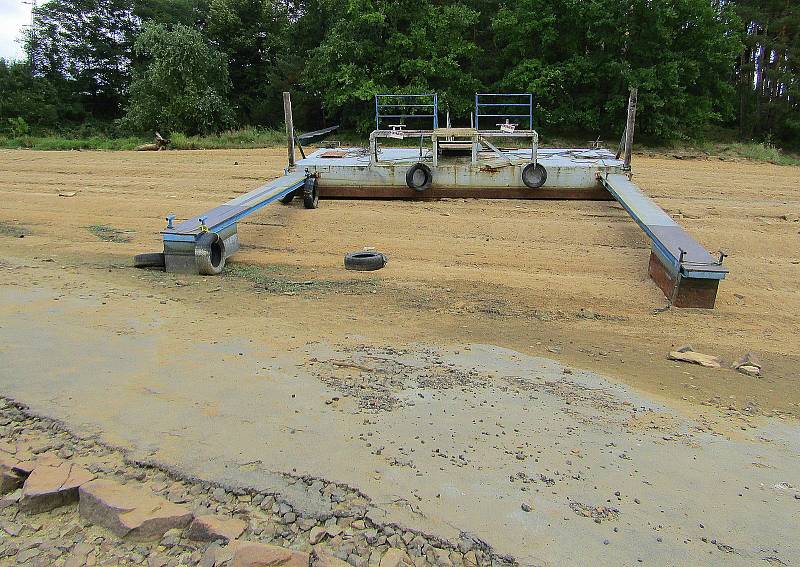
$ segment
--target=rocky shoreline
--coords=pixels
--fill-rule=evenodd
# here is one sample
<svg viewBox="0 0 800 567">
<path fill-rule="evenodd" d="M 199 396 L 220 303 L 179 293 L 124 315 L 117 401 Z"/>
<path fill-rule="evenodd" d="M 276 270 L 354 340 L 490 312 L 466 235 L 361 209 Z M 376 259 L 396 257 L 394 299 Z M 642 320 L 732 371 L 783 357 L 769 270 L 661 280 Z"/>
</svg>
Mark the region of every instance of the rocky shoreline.
<svg viewBox="0 0 800 567">
<path fill-rule="evenodd" d="M 228 566 L 285 565 L 289 567 L 462 567 L 515 564 L 512 557 L 499 557 L 483 542 L 463 532 L 458 542 L 450 542 L 398 526 L 379 522 L 371 515 L 368 497 L 354 489 L 315 478 L 287 476 L 292 485 L 331 505 L 312 514 L 283 496 L 184 477 L 155 463 L 133 461 L 121 450 L 91 437 L 78 437 L 57 421 L 30 413 L 24 405 L 0 397 L 0 563 L 40 566 L 146 565 L 150 567 L 171 567 L 179 565 Z"/>
</svg>

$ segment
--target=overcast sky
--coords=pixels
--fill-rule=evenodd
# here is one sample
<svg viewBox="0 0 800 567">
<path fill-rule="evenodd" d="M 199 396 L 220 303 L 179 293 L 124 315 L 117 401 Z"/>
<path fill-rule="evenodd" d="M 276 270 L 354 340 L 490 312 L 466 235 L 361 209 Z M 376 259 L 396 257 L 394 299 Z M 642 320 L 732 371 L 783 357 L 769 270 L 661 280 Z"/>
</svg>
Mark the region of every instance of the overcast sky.
<svg viewBox="0 0 800 567">
<path fill-rule="evenodd" d="M 9 59 L 19 59 L 23 58 L 22 45 L 18 42 L 22 30 L 22 26 L 29 24 L 30 20 L 30 12 L 31 8 L 30 4 L 25 4 L 20 0 L 0 0 L 0 58 Z"/>
</svg>

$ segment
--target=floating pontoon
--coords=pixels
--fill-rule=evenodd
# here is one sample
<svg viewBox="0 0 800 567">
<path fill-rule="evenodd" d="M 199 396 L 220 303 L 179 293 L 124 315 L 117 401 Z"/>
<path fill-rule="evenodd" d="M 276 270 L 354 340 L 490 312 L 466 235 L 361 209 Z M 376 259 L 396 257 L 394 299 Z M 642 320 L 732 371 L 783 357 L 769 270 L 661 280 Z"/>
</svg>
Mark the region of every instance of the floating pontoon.
<svg viewBox="0 0 800 567">
<path fill-rule="evenodd" d="M 538 135 L 533 126 L 533 100 L 530 94 L 476 94 L 470 127 L 452 127 L 448 112 L 446 127 L 439 127 L 438 95 L 432 94 L 377 95 L 375 99 L 376 125 L 366 148 L 329 145 L 306 156 L 300 143 L 305 137 L 293 135 L 290 104 L 286 104 L 289 164 L 284 176 L 216 208 L 175 225 L 173 215 L 167 216 L 168 224 L 163 234 L 166 271 L 211 274 L 220 273 L 227 258 L 239 249 L 237 221 L 274 201 L 289 202 L 296 196 L 302 196 L 305 207 L 316 209 L 319 197 L 334 198 L 403 199 L 435 199 L 448 197 L 617 200 L 651 239 L 649 274 L 674 306 L 713 308 L 719 283 L 729 271 L 722 265 L 723 253 L 714 258 L 631 181 L 630 160 L 636 102 L 634 90 L 631 97 L 624 143 L 616 154 L 596 146 L 580 149 L 540 149 Z M 295 162 L 295 147 L 299 147 L 303 158 Z M 312 133 L 330 133 L 331 128 Z"/>
</svg>

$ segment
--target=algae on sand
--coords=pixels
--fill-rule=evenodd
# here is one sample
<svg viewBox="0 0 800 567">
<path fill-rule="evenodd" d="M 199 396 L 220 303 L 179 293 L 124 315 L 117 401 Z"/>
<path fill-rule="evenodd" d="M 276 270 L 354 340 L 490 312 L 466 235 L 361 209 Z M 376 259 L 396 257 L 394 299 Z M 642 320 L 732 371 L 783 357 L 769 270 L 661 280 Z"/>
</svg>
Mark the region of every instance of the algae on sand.
<svg viewBox="0 0 800 567">
<path fill-rule="evenodd" d="M 101 240 L 118 243 L 126 243 L 131 241 L 132 235 L 135 231 L 121 229 L 108 225 L 91 225 L 86 227 L 87 230 L 96 236 Z"/>
<path fill-rule="evenodd" d="M 372 280 L 352 279 L 312 279 L 300 280 L 291 278 L 286 272 L 291 266 L 280 264 L 263 267 L 246 264 L 228 264 L 225 269 L 225 276 L 240 278 L 254 283 L 258 289 L 271 293 L 290 294 L 319 291 L 328 291 L 355 295 L 363 293 L 370 293 L 377 288 L 379 282 Z"/>
</svg>

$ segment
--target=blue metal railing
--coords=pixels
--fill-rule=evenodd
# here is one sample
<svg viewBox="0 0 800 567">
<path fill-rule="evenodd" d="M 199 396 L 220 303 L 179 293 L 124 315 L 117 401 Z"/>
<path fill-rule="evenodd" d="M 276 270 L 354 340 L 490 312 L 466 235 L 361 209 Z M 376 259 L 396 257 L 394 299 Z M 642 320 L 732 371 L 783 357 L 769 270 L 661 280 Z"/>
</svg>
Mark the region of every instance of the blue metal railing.
<svg viewBox="0 0 800 567">
<path fill-rule="evenodd" d="M 479 121 L 480 117 L 487 118 L 528 118 L 528 130 L 533 130 L 533 95 L 530 93 L 475 93 L 475 129 L 479 129 Z M 494 113 L 481 113 L 481 108 L 488 108 L 494 108 L 507 109 L 511 107 L 527 107 L 528 112 L 525 114 L 518 114 L 513 111 L 504 114 Z M 497 103 L 498 97 L 504 97 L 512 101 L 511 102 L 503 101 Z M 481 97 L 486 97 L 494 102 L 481 102 Z M 513 101 L 525 100 L 520 97 L 526 98 L 528 102 L 515 102 Z"/>
<path fill-rule="evenodd" d="M 429 94 L 379 94 L 375 95 L 376 130 L 380 130 L 381 120 L 391 118 L 398 118 L 402 119 L 411 118 L 417 119 L 428 118 L 432 118 L 433 129 L 438 128 L 438 94 L 433 93 Z M 418 113 L 413 111 L 409 113 L 404 112 L 400 113 L 383 113 L 382 109 L 400 109 L 404 111 L 408 109 L 417 109 L 430 109 L 431 114 L 425 113 Z M 431 103 L 426 103 L 424 99 L 430 99 Z"/>
</svg>

